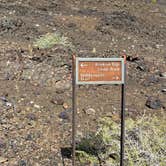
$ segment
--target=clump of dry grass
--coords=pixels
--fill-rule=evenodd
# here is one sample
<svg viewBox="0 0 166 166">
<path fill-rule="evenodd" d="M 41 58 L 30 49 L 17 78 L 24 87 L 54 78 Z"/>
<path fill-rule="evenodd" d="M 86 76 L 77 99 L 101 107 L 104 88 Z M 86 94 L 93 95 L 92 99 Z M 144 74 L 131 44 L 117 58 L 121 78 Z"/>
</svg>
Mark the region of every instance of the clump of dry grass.
<svg viewBox="0 0 166 166">
<path fill-rule="evenodd" d="M 56 45 L 61 45 L 68 48 L 72 49 L 73 47 L 72 43 L 68 40 L 68 38 L 63 35 L 62 35 L 59 33 L 48 33 L 44 35 L 37 39 L 36 40 L 33 44 L 33 47 L 41 49 L 51 48 Z"/>
<path fill-rule="evenodd" d="M 166 124 L 166 116 L 163 116 L 160 118 L 156 116 L 147 116 L 143 116 L 138 118 L 137 120 L 129 119 L 126 120 L 126 129 L 125 152 L 125 165 L 132 166 L 146 166 L 144 165 L 153 166 L 158 166 L 156 165 L 164 166 L 166 161 L 166 130 L 165 128 Z M 109 164 L 115 166 L 119 166 L 120 138 L 120 126 L 116 123 L 111 120 L 111 118 L 103 118 L 99 124 L 99 128 L 98 132 L 87 136 L 81 140 L 78 146 L 78 155 L 81 159 L 79 160 L 82 162 L 86 162 L 86 164 L 88 159 L 90 163 L 97 163 L 99 166 L 101 162 Z M 92 153 L 92 149 L 104 149 L 104 151 L 99 151 L 95 150 L 96 153 Z M 93 147 L 87 147 L 91 145 Z M 100 148 L 97 146 L 101 146 L 102 145 Z"/>
</svg>

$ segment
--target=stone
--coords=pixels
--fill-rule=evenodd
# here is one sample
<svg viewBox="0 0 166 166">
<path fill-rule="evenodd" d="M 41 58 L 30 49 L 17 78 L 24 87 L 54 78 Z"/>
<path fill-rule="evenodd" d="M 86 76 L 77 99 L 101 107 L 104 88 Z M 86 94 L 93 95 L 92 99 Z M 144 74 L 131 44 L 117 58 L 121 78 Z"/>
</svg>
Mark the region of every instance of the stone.
<svg viewBox="0 0 166 166">
<path fill-rule="evenodd" d="M 33 121 L 37 120 L 37 118 L 35 114 L 31 113 L 30 113 L 26 116 L 29 120 L 33 120 Z"/>
<path fill-rule="evenodd" d="M 7 107 L 12 107 L 12 103 L 8 102 L 5 103 Z"/>
<path fill-rule="evenodd" d="M 40 106 L 36 104 L 34 104 L 34 108 L 40 109 Z"/>
<path fill-rule="evenodd" d="M 149 97 L 148 98 L 146 102 L 146 106 L 152 109 L 159 109 L 163 107 L 162 103 L 159 98 L 151 96 Z"/>
<path fill-rule="evenodd" d="M 159 78 L 157 76 L 153 75 L 151 77 L 150 75 L 148 79 L 149 83 L 150 83 L 154 84 L 159 82 Z"/>
<path fill-rule="evenodd" d="M 18 165 L 21 166 L 27 166 L 27 162 L 24 160 L 20 160 Z"/>
<path fill-rule="evenodd" d="M 56 89 L 56 93 L 59 94 L 61 94 L 65 92 L 65 90 L 61 89 Z"/>
<path fill-rule="evenodd" d="M 64 109 L 68 109 L 69 107 L 67 103 L 63 103 L 63 107 Z"/>
<path fill-rule="evenodd" d="M 160 77 L 166 78 L 166 72 L 162 72 L 164 73 L 160 73 Z"/>
<path fill-rule="evenodd" d="M 8 159 L 3 157 L 0 157 L 0 163 L 4 163 L 4 162 L 8 161 Z"/>
<path fill-rule="evenodd" d="M 32 141 L 33 139 L 33 135 L 31 133 L 27 135 L 25 139 L 27 141 Z"/>
<path fill-rule="evenodd" d="M 65 91 L 70 90 L 71 86 L 71 83 L 69 82 L 65 82 L 67 81 L 63 82 L 65 81 L 61 81 L 57 82 L 55 86 L 58 92 L 59 91 Z"/>
<path fill-rule="evenodd" d="M 161 91 L 164 93 L 166 93 L 166 88 L 163 88 Z"/>
<path fill-rule="evenodd" d="M 127 56 L 126 60 L 130 62 L 133 62 L 141 60 L 140 59 L 138 56 L 133 56 L 135 57 L 131 56 Z"/>
<path fill-rule="evenodd" d="M 64 101 L 61 97 L 56 97 L 52 99 L 51 98 L 51 103 L 58 105 L 63 105 Z"/>
<path fill-rule="evenodd" d="M 138 66 L 136 68 L 141 71 L 147 71 L 147 66 L 144 64 L 138 64 Z"/>
<path fill-rule="evenodd" d="M 63 111 L 59 114 L 59 118 L 66 120 L 69 119 L 69 115 L 67 111 L 65 111 L 67 110 Z"/>
<path fill-rule="evenodd" d="M 148 76 L 143 84 L 143 85 L 147 87 L 148 86 L 156 84 L 160 82 L 159 76 L 158 78 L 156 75 L 150 75 L 152 76 Z"/>
<path fill-rule="evenodd" d="M 95 109 L 91 108 L 87 108 L 89 109 L 84 109 L 84 112 L 88 115 L 95 115 L 96 113 Z"/>
<path fill-rule="evenodd" d="M 6 147 L 6 141 L 5 143 L 4 138 L 0 138 L 0 149 L 5 149 Z"/>
</svg>

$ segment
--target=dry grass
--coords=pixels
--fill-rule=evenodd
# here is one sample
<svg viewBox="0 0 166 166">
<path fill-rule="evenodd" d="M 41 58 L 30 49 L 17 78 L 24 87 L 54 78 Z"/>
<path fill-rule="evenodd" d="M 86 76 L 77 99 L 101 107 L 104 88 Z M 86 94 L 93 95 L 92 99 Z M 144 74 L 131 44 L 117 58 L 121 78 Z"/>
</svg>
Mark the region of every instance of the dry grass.
<svg viewBox="0 0 166 166">
<path fill-rule="evenodd" d="M 166 117 L 164 114 L 161 118 L 156 116 L 148 116 L 142 115 L 144 116 L 140 117 L 135 121 L 131 119 L 126 119 L 126 130 L 125 153 L 125 165 L 132 166 L 164 166 L 166 162 L 166 131 L 165 127 L 166 125 Z M 96 163 L 99 165 L 106 163 L 115 166 L 119 165 L 120 137 L 120 126 L 109 118 L 105 118 L 100 121 L 99 125 L 99 129 L 97 133 L 94 133 L 82 139 L 78 147 L 78 152 L 81 162 L 88 163 Z M 95 149 L 96 154 L 92 153 L 91 149 Z M 104 151 L 97 151 L 97 149 L 101 149 Z M 102 138 L 102 144 L 100 143 Z M 90 145 L 92 147 L 86 147 Z"/>
</svg>

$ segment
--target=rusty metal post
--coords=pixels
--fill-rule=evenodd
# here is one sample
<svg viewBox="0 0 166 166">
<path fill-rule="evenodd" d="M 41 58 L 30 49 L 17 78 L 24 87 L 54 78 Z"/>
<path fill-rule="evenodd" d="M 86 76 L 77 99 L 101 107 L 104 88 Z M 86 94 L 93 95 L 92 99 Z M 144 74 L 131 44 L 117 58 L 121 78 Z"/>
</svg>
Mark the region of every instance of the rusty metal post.
<svg viewBox="0 0 166 166">
<path fill-rule="evenodd" d="M 77 112 L 76 103 L 76 58 L 74 54 L 72 57 L 72 166 L 76 166 L 75 159 L 76 161 L 75 157 L 76 159 L 76 139 L 75 141 L 76 133 L 76 110 Z"/>
<path fill-rule="evenodd" d="M 124 82 L 121 87 L 121 135 L 120 150 L 120 166 L 124 166 L 124 152 L 125 136 L 125 90 L 126 74 L 126 55 L 124 55 Z"/>
</svg>

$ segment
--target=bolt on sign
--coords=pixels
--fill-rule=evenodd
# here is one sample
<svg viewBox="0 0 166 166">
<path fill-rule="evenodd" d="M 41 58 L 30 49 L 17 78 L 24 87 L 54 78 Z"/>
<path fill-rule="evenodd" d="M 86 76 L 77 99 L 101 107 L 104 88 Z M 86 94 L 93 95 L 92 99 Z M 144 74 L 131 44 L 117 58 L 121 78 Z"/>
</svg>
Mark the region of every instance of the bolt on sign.
<svg viewBox="0 0 166 166">
<path fill-rule="evenodd" d="M 123 84 L 124 82 L 124 59 L 122 58 L 76 58 L 76 84 Z"/>
</svg>

